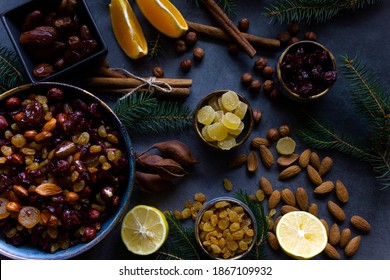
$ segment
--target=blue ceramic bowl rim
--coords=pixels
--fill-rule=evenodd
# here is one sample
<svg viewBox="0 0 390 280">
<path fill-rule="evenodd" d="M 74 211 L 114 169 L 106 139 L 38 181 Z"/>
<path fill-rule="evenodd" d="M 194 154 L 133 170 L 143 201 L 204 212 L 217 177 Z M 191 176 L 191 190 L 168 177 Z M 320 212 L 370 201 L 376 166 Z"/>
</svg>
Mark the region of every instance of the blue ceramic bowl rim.
<svg viewBox="0 0 390 280">
<path fill-rule="evenodd" d="M 122 135 L 129 157 L 129 175 L 127 187 L 121 198 L 121 202 L 116 213 L 112 214 L 109 218 L 102 223 L 102 228 L 98 233 L 96 238 L 87 243 L 82 243 L 64 250 L 59 250 L 54 253 L 45 252 L 37 248 L 31 246 L 27 246 L 16 247 L 10 244 L 7 244 L 4 239 L 0 239 L 0 254 L 12 259 L 51 259 L 55 260 L 68 259 L 72 258 L 85 252 L 93 247 L 104 239 L 119 223 L 123 218 L 130 203 L 130 198 L 134 184 L 135 164 L 134 150 L 129 136 L 127 130 L 116 115 L 107 104 L 91 93 L 83 89 L 68 84 L 52 82 L 39 82 L 41 83 L 28 84 L 12 89 L 0 95 L 0 101 L 14 94 L 21 94 L 35 88 L 58 87 L 67 89 L 82 95 L 99 103 L 108 114 L 109 119 L 116 124 Z"/>
<path fill-rule="evenodd" d="M 1 18 L 10 39 L 18 56 L 26 74 L 29 79 L 32 83 L 53 81 L 57 78 L 61 76 L 65 75 L 73 70 L 78 68 L 84 65 L 89 62 L 106 55 L 108 53 L 108 49 L 106 44 L 99 30 L 91 12 L 87 3 L 86 0 L 79 0 L 81 5 L 85 12 L 88 16 L 97 37 L 95 39 L 99 44 L 99 48 L 96 52 L 85 58 L 54 73 L 45 78 L 41 79 L 37 79 L 33 76 L 32 71 L 25 59 L 27 57 L 30 62 L 29 56 L 25 53 L 23 49 L 19 43 L 18 39 L 13 36 L 7 15 L 15 11 L 16 10 L 29 5 L 33 5 L 30 1 L 22 4 L 16 7 L 10 9 L 1 14 Z"/>
</svg>

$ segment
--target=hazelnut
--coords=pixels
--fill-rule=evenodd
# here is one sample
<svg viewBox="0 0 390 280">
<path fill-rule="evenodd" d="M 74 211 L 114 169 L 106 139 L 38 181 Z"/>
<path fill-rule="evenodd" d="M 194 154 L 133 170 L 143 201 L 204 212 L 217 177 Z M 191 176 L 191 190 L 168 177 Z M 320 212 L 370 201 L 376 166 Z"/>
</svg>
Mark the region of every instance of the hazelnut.
<svg viewBox="0 0 390 280">
<path fill-rule="evenodd" d="M 291 45 L 300 41 L 301 40 L 297 37 L 292 37 L 288 43 L 288 45 Z"/>
<path fill-rule="evenodd" d="M 231 42 L 227 44 L 227 49 L 230 54 L 234 55 L 238 54 L 239 50 L 240 50 L 237 44 L 236 44 L 232 42 Z"/>
<path fill-rule="evenodd" d="M 8 126 L 9 126 L 8 122 L 4 116 L 0 116 L 0 132 L 5 132 L 3 131 L 7 130 Z"/>
<path fill-rule="evenodd" d="M 187 47 L 191 47 L 194 46 L 197 41 L 197 34 L 195 32 L 191 31 L 187 33 L 185 39 L 185 43 Z"/>
<path fill-rule="evenodd" d="M 272 128 L 267 131 L 266 138 L 271 141 L 275 141 L 279 139 L 280 135 L 279 134 L 278 129 L 274 128 Z"/>
<path fill-rule="evenodd" d="M 254 111 L 253 109 L 253 119 L 255 124 L 261 123 L 260 122 L 262 118 L 262 113 L 259 109 L 255 109 Z"/>
<path fill-rule="evenodd" d="M 264 67 L 262 71 L 262 75 L 266 78 L 268 78 L 272 77 L 272 76 L 274 72 L 274 70 L 272 66 L 268 66 L 268 65 Z"/>
<path fill-rule="evenodd" d="M 284 124 L 285 125 L 281 125 L 278 129 L 278 130 L 280 137 L 284 137 L 289 135 L 290 133 L 290 129 L 288 125 Z"/>
<path fill-rule="evenodd" d="M 16 97 L 11 97 L 7 99 L 5 105 L 6 109 L 11 111 L 17 109 L 18 107 L 21 103 L 21 102 L 20 98 Z"/>
<path fill-rule="evenodd" d="M 200 61 L 204 58 L 205 54 L 204 50 L 202 48 L 198 47 L 196 48 L 195 48 L 193 52 L 193 56 L 196 61 Z"/>
<path fill-rule="evenodd" d="M 251 73 L 247 72 L 247 73 L 242 74 L 241 79 L 241 83 L 246 86 L 249 86 L 253 80 L 253 75 Z"/>
<path fill-rule="evenodd" d="M 251 93 L 256 93 L 260 91 L 262 85 L 261 84 L 260 80 L 253 80 L 250 85 L 249 88 L 248 88 Z"/>
<path fill-rule="evenodd" d="M 278 34 L 277 38 L 281 43 L 283 45 L 287 45 L 291 38 L 291 37 L 290 33 L 286 31 L 283 31 Z"/>
<path fill-rule="evenodd" d="M 186 52 L 187 50 L 186 44 L 184 40 L 179 39 L 175 41 L 175 45 L 174 47 L 176 52 L 180 54 Z"/>
<path fill-rule="evenodd" d="M 288 24 L 288 25 L 287 29 L 291 36 L 295 36 L 299 31 L 300 29 L 300 25 L 297 23 L 292 23 Z"/>
<path fill-rule="evenodd" d="M 263 89 L 266 93 L 270 94 L 268 93 L 271 93 L 274 88 L 274 81 L 272 80 L 265 80 L 263 84 Z"/>
<path fill-rule="evenodd" d="M 275 88 L 274 88 L 270 94 L 269 95 L 270 100 L 274 102 L 278 101 L 280 99 L 281 95 L 279 90 Z"/>
<path fill-rule="evenodd" d="M 183 72 L 187 72 L 191 69 L 192 65 L 192 63 L 190 59 L 185 59 L 180 63 L 180 67 Z"/>
<path fill-rule="evenodd" d="M 253 69 L 255 70 L 253 71 L 261 71 L 263 70 L 266 65 L 267 67 L 268 61 L 266 58 L 262 57 L 259 58 L 255 61 Z"/>
<path fill-rule="evenodd" d="M 249 28 L 250 24 L 250 23 L 249 19 L 245 18 L 242 18 L 238 23 L 238 29 L 242 32 L 247 32 Z"/>
<path fill-rule="evenodd" d="M 306 32 L 304 36 L 304 37 L 306 40 L 317 41 L 317 34 L 313 32 Z"/>
<path fill-rule="evenodd" d="M 154 77 L 159 78 L 165 77 L 164 76 L 164 72 L 163 68 L 159 66 L 155 66 L 152 71 Z"/>
</svg>

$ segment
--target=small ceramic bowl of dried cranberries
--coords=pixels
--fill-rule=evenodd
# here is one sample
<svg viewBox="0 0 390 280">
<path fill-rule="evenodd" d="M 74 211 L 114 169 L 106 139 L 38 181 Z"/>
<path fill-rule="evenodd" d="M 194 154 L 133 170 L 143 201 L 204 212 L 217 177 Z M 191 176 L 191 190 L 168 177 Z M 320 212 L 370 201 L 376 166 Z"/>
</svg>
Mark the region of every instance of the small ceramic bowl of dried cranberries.
<svg viewBox="0 0 390 280">
<path fill-rule="evenodd" d="M 239 200 L 231 197 L 218 197 L 204 204 L 198 213 L 195 223 L 195 237 L 198 244 L 201 248 L 205 255 L 212 259 L 239 259 L 245 257 L 252 249 L 256 242 L 257 232 L 257 225 L 255 217 L 253 213 L 246 204 Z"/>
<path fill-rule="evenodd" d="M 67 259 L 72 258 L 88 250 L 105 238 L 122 218 L 129 203 L 134 177 L 134 157 L 130 140 L 126 130 L 114 113 L 105 103 L 90 93 L 74 86 L 58 83 L 41 82 L 22 86 L 6 92 L 0 96 L 0 254 L 13 259 Z"/>
<path fill-rule="evenodd" d="M 282 92 L 288 97 L 296 101 L 303 102 L 313 101 L 327 94 L 337 80 L 337 68 L 336 61 L 332 53 L 326 47 L 319 43 L 314 41 L 300 41 L 289 46 L 283 51 L 279 58 L 276 66 L 277 76 L 277 80 Z"/>
</svg>

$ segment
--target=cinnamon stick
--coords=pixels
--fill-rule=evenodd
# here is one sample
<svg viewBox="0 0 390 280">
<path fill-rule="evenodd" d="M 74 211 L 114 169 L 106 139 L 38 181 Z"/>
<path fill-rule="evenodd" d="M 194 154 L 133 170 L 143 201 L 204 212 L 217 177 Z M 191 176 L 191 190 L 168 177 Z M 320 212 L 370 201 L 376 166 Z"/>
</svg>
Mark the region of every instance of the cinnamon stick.
<svg viewBox="0 0 390 280">
<path fill-rule="evenodd" d="M 232 38 L 222 29 L 212 26 L 187 21 L 188 26 L 189 30 L 193 31 L 199 35 L 202 36 L 223 41 L 232 41 Z M 252 45 L 256 46 L 269 48 L 274 49 L 280 48 L 280 41 L 276 39 L 257 36 L 252 34 L 244 33 L 241 32 L 242 36 L 246 38 Z"/>
<path fill-rule="evenodd" d="M 204 0 L 204 3 L 210 12 L 216 20 L 220 23 L 222 27 L 243 50 L 252 58 L 256 55 L 256 51 L 246 38 L 242 36 L 242 35 L 238 28 L 230 19 L 214 0 Z"/>
<path fill-rule="evenodd" d="M 157 88 L 154 88 L 154 93 L 158 96 L 164 97 L 179 98 L 185 98 L 189 96 L 190 94 L 190 88 L 184 88 L 181 87 L 177 88 L 172 88 L 171 92 L 166 92 L 162 91 Z M 132 88 L 89 88 L 89 91 L 95 93 L 116 94 L 120 95 L 121 94 L 123 95 L 128 93 L 135 89 L 134 87 Z M 149 89 L 147 88 L 142 88 L 137 90 L 138 91 L 149 91 Z"/>
<path fill-rule="evenodd" d="M 112 88 L 110 89 L 119 88 L 121 89 L 126 88 L 134 88 L 145 83 L 137 79 L 128 77 L 124 78 L 100 77 L 92 77 L 87 80 L 88 86 L 92 88 Z M 162 78 L 156 78 L 154 81 L 167 83 L 169 85 L 174 88 L 184 88 L 192 86 L 192 79 L 184 79 Z M 143 78 L 147 80 L 149 78 Z"/>
</svg>

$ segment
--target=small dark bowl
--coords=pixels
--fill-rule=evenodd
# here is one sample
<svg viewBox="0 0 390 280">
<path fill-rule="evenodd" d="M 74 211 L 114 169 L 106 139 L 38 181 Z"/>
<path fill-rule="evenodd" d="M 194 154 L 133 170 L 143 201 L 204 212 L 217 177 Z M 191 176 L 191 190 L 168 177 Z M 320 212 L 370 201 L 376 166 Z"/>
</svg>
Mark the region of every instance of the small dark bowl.
<svg viewBox="0 0 390 280">
<path fill-rule="evenodd" d="M 198 104 L 194 112 L 194 127 L 197 134 L 203 142 L 209 146 L 218 150 L 223 150 L 213 142 L 208 141 L 203 137 L 202 133 L 202 129 L 204 125 L 197 121 L 197 113 L 203 106 L 208 105 L 210 99 L 221 96 L 229 90 L 218 90 L 209 94 L 202 99 Z M 248 105 L 247 111 L 245 116 L 242 120 L 245 126 L 242 132 L 237 136 L 236 141 L 236 145 L 228 150 L 234 149 L 240 146 L 247 140 L 253 129 L 254 124 L 253 115 L 253 110 L 251 106 L 248 101 L 244 97 L 239 94 L 237 94 L 240 101 L 241 101 Z"/>
<path fill-rule="evenodd" d="M 303 96 L 294 91 L 289 87 L 287 82 L 284 77 L 285 77 L 284 73 L 281 66 L 285 59 L 288 54 L 296 53 L 297 49 L 302 48 L 306 51 L 310 51 L 311 52 L 317 50 L 325 51 L 327 53 L 329 62 L 327 60 L 329 71 L 337 71 L 336 61 L 333 55 L 326 47 L 321 44 L 317 42 L 311 41 L 300 41 L 291 45 L 284 50 L 280 56 L 277 62 L 276 68 L 277 76 L 277 81 L 282 93 L 289 98 L 296 101 L 301 102 L 307 102 L 314 101 L 324 96 L 329 92 L 333 85 L 335 81 L 329 84 L 321 84 L 321 91 L 312 95 L 307 96 Z M 298 67 L 294 70 L 299 69 Z"/>
<path fill-rule="evenodd" d="M 253 239 L 247 250 L 241 253 L 227 259 L 233 260 L 240 259 L 246 256 L 251 250 L 256 243 L 257 235 L 257 224 L 256 219 L 253 213 L 247 205 L 241 201 L 237 199 L 230 197 L 219 197 L 209 201 L 205 203 L 199 211 L 196 218 L 195 223 L 195 235 L 196 241 L 202 250 L 209 258 L 214 259 L 225 259 L 222 257 L 216 257 L 206 249 L 202 242 L 200 235 L 200 230 L 199 226 L 202 220 L 203 214 L 208 210 L 214 207 L 217 202 L 225 201 L 229 203 L 233 206 L 241 206 L 244 210 L 246 214 L 250 219 L 252 223 L 253 231 L 254 232 Z"/>
<path fill-rule="evenodd" d="M 129 136 L 126 129 L 113 111 L 104 102 L 87 91 L 74 86 L 61 83 L 49 82 L 40 82 L 42 83 L 28 84 L 12 89 L 0 95 L 0 102 L 2 103 L 10 97 L 17 97 L 22 98 L 32 93 L 37 94 L 45 92 L 49 89 L 55 87 L 63 90 L 66 94 L 65 99 L 70 100 L 78 98 L 85 102 L 93 102 L 98 104 L 102 113 L 101 117 L 105 122 L 110 124 L 120 135 L 120 146 L 123 153 L 127 152 L 128 160 L 128 168 L 120 171 L 127 175 L 123 183 L 123 188 L 120 197 L 120 203 L 116 209 L 112 213 L 108 213 L 107 217 L 101 222 L 101 228 L 97 233 L 96 237 L 87 243 L 81 243 L 63 250 L 60 249 L 53 253 L 43 251 L 43 250 L 34 246 L 26 244 L 17 247 L 7 243 L 1 235 L 0 240 L 0 254 L 12 259 L 41 259 L 45 260 L 52 259 L 68 259 L 73 258 L 87 251 L 96 245 L 109 235 L 112 230 L 120 223 L 126 213 L 129 204 L 134 182 L 135 163 L 133 147 Z"/>
<path fill-rule="evenodd" d="M 81 60 L 63 67 L 45 78 L 39 79 L 34 76 L 32 72 L 36 65 L 43 61 L 35 61 L 29 53 L 23 48 L 19 42 L 22 22 L 26 16 L 33 11 L 39 9 L 45 14 L 51 11 L 56 10 L 61 2 L 61 0 L 53 0 L 49 1 L 45 0 L 36 0 L 25 3 L 2 14 L 1 17 L 8 34 L 17 53 L 28 77 L 31 82 L 55 81 L 59 81 L 59 78 L 69 74 L 82 73 L 81 70 L 100 60 L 104 59 L 108 51 L 102 36 L 99 31 L 87 4 L 85 0 L 79 0 L 76 11 L 77 17 L 80 23 L 87 25 L 93 38 L 97 43 L 97 48 L 95 52 L 86 57 Z"/>
</svg>

